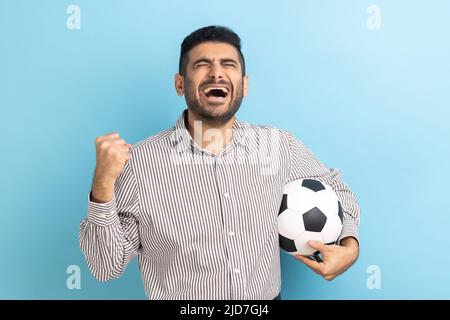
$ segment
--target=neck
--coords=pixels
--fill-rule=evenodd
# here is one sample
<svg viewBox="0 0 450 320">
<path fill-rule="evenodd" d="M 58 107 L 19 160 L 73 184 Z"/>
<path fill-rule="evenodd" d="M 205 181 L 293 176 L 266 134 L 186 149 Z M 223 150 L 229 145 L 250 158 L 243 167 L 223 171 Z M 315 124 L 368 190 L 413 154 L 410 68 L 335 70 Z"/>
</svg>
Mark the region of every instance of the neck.
<svg viewBox="0 0 450 320">
<path fill-rule="evenodd" d="M 187 116 L 186 126 L 194 141 L 203 149 L 215 155 L 228 145 L 230 143 L 232 136 L 232 128 L 235 117 L 234 116 L 225 123 L 219 124 L 203 120 L 189 110 L 188 109 Z"/>
</svg>

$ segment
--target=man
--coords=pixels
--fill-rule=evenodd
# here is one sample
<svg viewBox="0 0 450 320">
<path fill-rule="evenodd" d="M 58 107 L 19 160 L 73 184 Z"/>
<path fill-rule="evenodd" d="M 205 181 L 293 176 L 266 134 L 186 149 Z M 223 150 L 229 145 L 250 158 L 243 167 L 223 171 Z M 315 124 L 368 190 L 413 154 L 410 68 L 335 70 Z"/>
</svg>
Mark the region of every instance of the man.
<svg viewBox="0 0 450 320">
<path fill-rule="evenodd" d="M 235 116 L 248 89 L 248 77 L 245 72 L 245 64 L 238 35 L 226 27 L 211 26 L 197 30 L 185 38 L 181 46 L 179 73 L 175 75 L 176 94 L 185 96 L 188 108 L 182 113 L 175 126 L 146 139 L 133 146 L 127 143 L 116 132 L 96 138 L 96 167 L 88 207 L 88 218 L 81 223 L 80 242 L 91 272 L 97 279 L 104 281 L 119 277 L 132 257 L 137 255 L 148 299 L 275 299 L 279 294 L 281 286 L 277 217 L 282 197 L 282 187 L 290 181 L 307 177 L 317 179 L 332 186 L 341 201 L 344 212 L 344 228 L 337 245 L 326 245 L 314 242 L 309 244 L 322 253 L 323 263 L 301 256 L 296 257 L 326 279 L 331 280 L 346 270 L 356 261 L 358 254 L 357 230 L 359 223 L 359 207 L 353 194 L 341 180 L 339 172 L 326 167 L 314 157 L 307 147 L 288 132 L 266 126 L 254 125 L 239 121 Z"/>
</svg>

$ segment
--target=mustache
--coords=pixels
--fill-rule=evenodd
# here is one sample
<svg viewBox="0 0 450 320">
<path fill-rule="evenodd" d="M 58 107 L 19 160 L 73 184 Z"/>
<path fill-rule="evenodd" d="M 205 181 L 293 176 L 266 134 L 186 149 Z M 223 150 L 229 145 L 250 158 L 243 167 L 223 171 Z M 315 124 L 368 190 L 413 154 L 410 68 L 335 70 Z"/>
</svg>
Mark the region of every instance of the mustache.
<svg viewBox="0 0 450 320">
<path fill-rule="evenodd" d="M 209 80 L 210 81 L 206 81 L 202 83 L 201 83 L 199 87 L 201 88 L 210 85 L 225 85 L 230 88 L 231 88 L 231 85 L 227 82 L 224 80 L 217 81 Z"/>
</svg>

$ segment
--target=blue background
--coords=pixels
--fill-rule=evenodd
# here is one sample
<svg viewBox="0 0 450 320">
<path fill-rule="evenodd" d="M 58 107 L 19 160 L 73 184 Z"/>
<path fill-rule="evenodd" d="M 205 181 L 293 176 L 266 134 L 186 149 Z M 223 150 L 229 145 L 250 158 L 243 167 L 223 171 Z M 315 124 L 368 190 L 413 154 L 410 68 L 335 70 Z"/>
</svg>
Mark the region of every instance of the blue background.
<svg viewBox="0 0 450 320">
<path fill-rule="evenodd" d="M 346 182 L 356 194 L 362 209 L 361 254 L 357 263 L 346 273 L 332 282 L 325 281 L 292 257 L 282 253 L 283 299 L 412 299 L 450 298 L 449 216 L 448 201 L 449 162 L 450 40 L 449 1 L 269 1 L 105 1 L 0 1 L 0 133 L 1 139 L 0 298 L 36 299 L 146 299 L 136 260 L 131 263 L 122 278 L 106 283 L 97 282 L 89 273 L 78 243 L 79 222 L 86 216 L 87 198 L 95 163 L 94 138 L 107 132 L 118 131 L 129 143 L 135 143 L 172 125 L 185 106 L 184 99 L 176 96 L 172 79 L 177 70 L 180 43 L 187 34 L 200 27 L 212 24 L 228 25 L 241 36 L 250 80 L 250 91 L 238 114 L 239 119 L 254 123 L 268 124 L 292 131 L 328 166 L 340 169 Z M 71 3 L 81 7 L 81 30 L 68 30 L 66 9 Z M 69 290 L 66 286 L 68 265 L 81 266 L 81 290 Z M 381 30 L 367 29 L 367 6 L 377 4 L 381 10 Z M 367 267 L 377 265 L 381 271 L 381 289 L 369 290 Z"/>
</svg>

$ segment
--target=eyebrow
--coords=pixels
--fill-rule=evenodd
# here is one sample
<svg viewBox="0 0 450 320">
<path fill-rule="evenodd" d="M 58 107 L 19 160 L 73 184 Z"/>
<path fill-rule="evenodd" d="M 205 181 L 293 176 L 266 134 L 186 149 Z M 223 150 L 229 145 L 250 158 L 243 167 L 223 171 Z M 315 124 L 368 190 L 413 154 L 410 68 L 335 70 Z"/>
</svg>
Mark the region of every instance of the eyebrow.
<svg viewBox="0 0 450 320">
<path fill-rule="evenodd" d="M 212 63 L 214 59 L 206 58 L 207 57 L 204 57 L 200 58 L 195 61 L 194 61 L 193 65 L 197 65 L 195 64 L 202 62 Z M 231 58 L 223 58 L 219 60 L 221 63 L 232 62 L 238 65 L 238 62 L 235 60 Z"/>
</svg>

